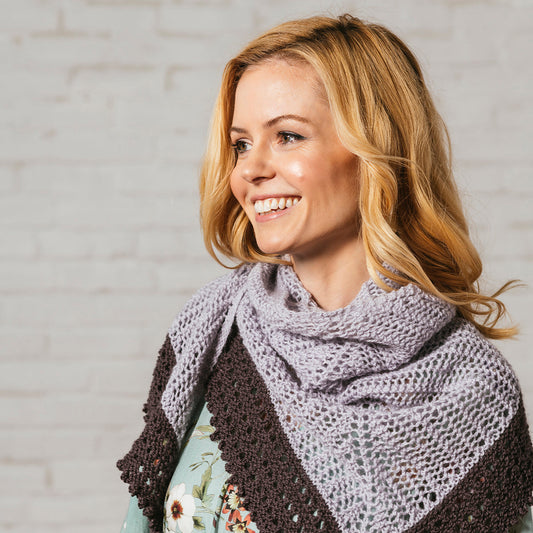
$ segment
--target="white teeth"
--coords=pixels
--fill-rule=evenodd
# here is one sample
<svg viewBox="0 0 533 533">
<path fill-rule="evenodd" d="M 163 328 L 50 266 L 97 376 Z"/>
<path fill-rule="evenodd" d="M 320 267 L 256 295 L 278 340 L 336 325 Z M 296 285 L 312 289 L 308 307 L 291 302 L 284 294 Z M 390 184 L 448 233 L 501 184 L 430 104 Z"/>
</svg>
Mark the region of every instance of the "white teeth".
<svg viewBox="0 0 533 533">
<path fill-rule="evenodd" d="M 300 198 L 294 197 L 282 197 L 278 198 L 271 198 L 263 200 L 259 200 L 254 203 L 254 208 L 256 213 L 263 214 L 267 213 L 271 211 L 280 210 L 291 207 L 295 205 L 299 202 Z"/>
</svg>

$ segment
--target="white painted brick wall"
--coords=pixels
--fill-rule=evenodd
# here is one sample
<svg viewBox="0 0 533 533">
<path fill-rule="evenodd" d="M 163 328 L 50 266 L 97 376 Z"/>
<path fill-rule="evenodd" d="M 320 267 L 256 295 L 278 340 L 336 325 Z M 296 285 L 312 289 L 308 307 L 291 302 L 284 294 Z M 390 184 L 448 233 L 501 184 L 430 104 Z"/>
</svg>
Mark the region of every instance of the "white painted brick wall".
<svg viewBox="0 0 533 533">
<path fill-rule="evenodd" d="M 417 51 L 440 109 L 449 125 L 455 151 L 457 176 L 473 226 L 473 234 L 485 259 L 489 287 L 516 276 L 531 284 L 533 259 L 533 155 L 530 146 L 533 129 L 533 108 L 531 104 L 533 4 L 525 0 L 396 0 L 327 1 L 161 0 L 0 0 L 0 334 L 0 531 L 15 533 L 37 528 L 44 533 L 118 531 L 129 497 L 113 466 L 142 428 L 141 411 L 150 380 L 153 363 L 171 319 L 194 290 L 223 271 L 204 252 L 198 222 L 197 172 L 223 64 L 251 38 L 276 23 L 293 17 L 349 11 L 364 18 L 381 21 L 396 31 Z M 533 361 L 529 349 L 533 331 L 530 288 L 505 295 L 514 319 L 523 326 L 520 339 L 499 344 L 520 376 L 531 421 L 533 416 Z"/>
</svg>

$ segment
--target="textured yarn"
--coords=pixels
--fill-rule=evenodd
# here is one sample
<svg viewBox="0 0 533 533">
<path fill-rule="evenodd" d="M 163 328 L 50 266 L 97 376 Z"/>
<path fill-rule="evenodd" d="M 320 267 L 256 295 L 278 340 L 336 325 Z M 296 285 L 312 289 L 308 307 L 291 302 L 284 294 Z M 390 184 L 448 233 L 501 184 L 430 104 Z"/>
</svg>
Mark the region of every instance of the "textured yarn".
<svg viewBox="0 0 533 533">
<path fill-rule="evenodd" d="M 302 475 L 321 497 L 336 526 L 296 527 L 301 517 L 293 514 L 294 529 L 272 525 L 263 531 L 362 531 L 366 532 L 433 531 L 505 531 L 525 513 L 532 502 L 533 455 L 516 376 L 498 351 L 471 324 L 458 316 L 453 306 L 411 284 L 386 293 L 369 279 L 351 304 L 336 311 L 322 311 L 289 266 L 258 264 L 245 266 L 199 290 L 168 330 L 175 366 L 169 371 L 171 354 L 162 354 L 164 372 L 155 372 L 143 435 L 118 466 L 157 531 L 159 511 L 157 502 L 173 464 L 154 471 L 153 463 L 159 460 L 160 440 L 167 440 L 167 448 L 178 449 L 194 413 L 205 394 L 209 375 L 215 380 L 234 324 L 251 370 L 265 386 L 261 401 L 271 404 L 274 421 L 290 449 L 280 456 L 302 469 Z M 217 429 L 222 435 L 232 420 L 217 411 Z M 246 485 L 245 462 L 239 474 Z M 257 502 L 251 481 L 249 499 Z M 229 468 L 241 468 L 234 459 Z M 498 505 L 487 510 L 483 502 Z M 489 479 L 499 484 L 486 487 Z M 254 469 L 254 477 L 265 474 Z M 255 521 L 253 502 L 249 508 Z M 228 438 L 220 443 L 227 448 Z"/>
</svg>

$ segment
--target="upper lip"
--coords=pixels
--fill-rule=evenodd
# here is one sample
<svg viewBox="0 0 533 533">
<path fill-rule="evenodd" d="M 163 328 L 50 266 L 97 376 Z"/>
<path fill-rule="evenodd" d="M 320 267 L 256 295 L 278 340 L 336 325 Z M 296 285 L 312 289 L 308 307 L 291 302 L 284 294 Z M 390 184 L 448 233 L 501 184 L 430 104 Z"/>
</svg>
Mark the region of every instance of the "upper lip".
<svg viewBox="0 0 533 533">
<path fill-rule="evenodd" d="M 274 198 L 281 198 L 283 197 L 288 198 L 292 198 L 296 197 L 300 198 L 301 196 L 297 194 L 284 194 L 275 193 L 271 194 L 265 194 L 253 196 L 250 199 L 251 202 L 254 203 L 258 201 L 263 200 Z"/>
</svg>

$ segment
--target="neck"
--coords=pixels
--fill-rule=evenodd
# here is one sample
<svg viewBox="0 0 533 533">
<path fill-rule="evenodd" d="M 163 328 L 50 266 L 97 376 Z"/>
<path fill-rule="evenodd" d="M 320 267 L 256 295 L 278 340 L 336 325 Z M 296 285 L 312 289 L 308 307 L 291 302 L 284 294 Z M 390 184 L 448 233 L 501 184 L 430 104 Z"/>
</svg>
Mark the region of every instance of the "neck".
<svg viewBox="0 0 533 533">
<path fill-rule="evenodd" d="M 358 294 L 363 283 L 370 278 L 366 266 L 366 258 L 362 241 L 359 239 L 345 244 L 333 254 L 322 254 L 315 256 L 300 257 L 296 255 L 292 255 L 293 268 L 305 289 L 310 292 L 314 299 L 321 308 L 327 311 L 338 309 L 347 306 Z"/>
</svg>

